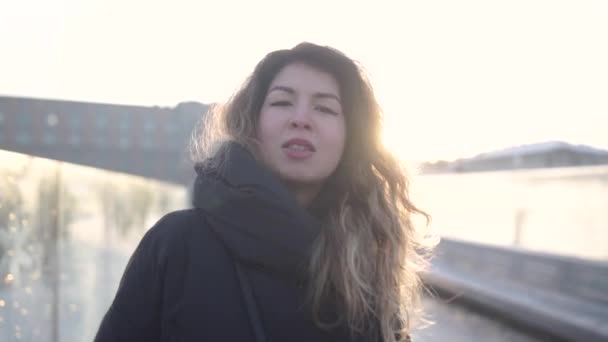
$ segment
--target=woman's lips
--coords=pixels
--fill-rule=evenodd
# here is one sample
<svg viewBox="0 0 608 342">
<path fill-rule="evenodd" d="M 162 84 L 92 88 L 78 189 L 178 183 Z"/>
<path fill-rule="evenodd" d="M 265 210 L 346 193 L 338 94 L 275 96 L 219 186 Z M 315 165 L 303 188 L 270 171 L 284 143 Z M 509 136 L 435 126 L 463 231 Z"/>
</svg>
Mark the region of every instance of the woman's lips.
<svg viewBox="0 0 608 342">
<path fill-rule="evenodd" d="M 305 139 L 299 139 L 291 139 L 284 143 L 282 147 L 288 158 L 296 160 L 302 160 L 310 158 L 316 150 L 313 144 L 309 141 Z"/>
</svg>

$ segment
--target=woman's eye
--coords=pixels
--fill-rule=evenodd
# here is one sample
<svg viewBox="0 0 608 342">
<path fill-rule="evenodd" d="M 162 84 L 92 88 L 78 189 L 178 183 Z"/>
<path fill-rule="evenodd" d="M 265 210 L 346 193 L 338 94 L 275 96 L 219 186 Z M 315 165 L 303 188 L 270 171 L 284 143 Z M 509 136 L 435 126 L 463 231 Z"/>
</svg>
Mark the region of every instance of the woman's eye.
<svg viewBox="0 0 608 342">
<path fill-rule="evenodd" d="M 271 106 L 290 106 L 291 104 L 291 102 L 287 101 L 273 101 L 275 102 L 271 102 Z"/>
<path fill-rule="evenodd" d="M 338 113 L 332 109 L 328 107 L 324 106 L 317 106 L 317 110 L 318 110 L 324 113 L 329 114 L 337 115 Z"/>
</svg>

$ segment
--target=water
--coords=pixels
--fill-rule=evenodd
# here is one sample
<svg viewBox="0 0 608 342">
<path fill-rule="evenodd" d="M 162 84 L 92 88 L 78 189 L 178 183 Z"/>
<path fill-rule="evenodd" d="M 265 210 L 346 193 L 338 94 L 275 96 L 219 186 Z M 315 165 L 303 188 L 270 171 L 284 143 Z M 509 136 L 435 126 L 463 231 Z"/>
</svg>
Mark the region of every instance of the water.
<svg viewBox="0 0 608 342">
<path fill-rule="evenodd" d="M 454 174 L 421 175 L 413 179 L 412 197 L 418 206 L 432 215 L 431 229 L 441 236 L 489 244 L 518 247 L 530 250 L 603 261 L 608 261 L 608 166 L 582 167 Z"/>
</svg>

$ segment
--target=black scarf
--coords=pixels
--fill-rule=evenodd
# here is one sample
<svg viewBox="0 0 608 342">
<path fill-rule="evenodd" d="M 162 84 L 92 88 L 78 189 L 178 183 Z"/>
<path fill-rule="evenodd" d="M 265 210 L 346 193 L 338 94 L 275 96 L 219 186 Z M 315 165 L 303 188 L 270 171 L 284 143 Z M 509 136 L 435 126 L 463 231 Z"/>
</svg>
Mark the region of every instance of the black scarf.
<svg viewBox="0 0 608 342">
<path fill-rule="evenodd" d="M 197 176 L 193 192 L 193 205 L 205 211 L 212 228 L 224 243 L 233 256 L 243 263 L 267 269 L 285 276 L 303 280 L 310 256 L 311 248 L 320 230 L 320 223 L 298 204 L 293 196 L 273 173 L 258 163 L 249 151 L 233 142 L 227 145 L 216 157 L 196 166 Z"/>
</svg>

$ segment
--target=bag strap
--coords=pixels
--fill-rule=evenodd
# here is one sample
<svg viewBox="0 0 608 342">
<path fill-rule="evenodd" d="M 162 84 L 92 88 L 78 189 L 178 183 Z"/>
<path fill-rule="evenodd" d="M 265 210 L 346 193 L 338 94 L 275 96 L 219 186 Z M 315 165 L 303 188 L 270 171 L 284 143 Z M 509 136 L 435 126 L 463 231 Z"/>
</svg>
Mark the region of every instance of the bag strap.
<svg viewBox="0 0 608 342">
<path fill-rule="evenodd" d="M 239 282 L 239 284 L 245 303 L 250 322 L 254 333 L 255 341 L 258 342 L 266 342 L 267 340 L 265 334 L 264 329 L 261 322 L 259 312 L 253 293 L 251 285 L 250 280 L 245 273 L 240 263 L 235 260 L 235 265 Z"/>
</svg>

